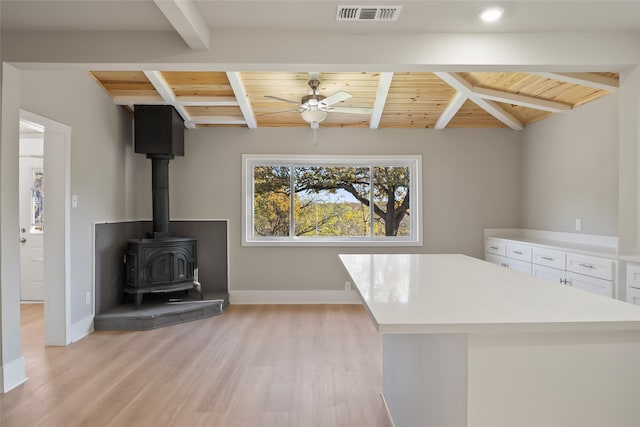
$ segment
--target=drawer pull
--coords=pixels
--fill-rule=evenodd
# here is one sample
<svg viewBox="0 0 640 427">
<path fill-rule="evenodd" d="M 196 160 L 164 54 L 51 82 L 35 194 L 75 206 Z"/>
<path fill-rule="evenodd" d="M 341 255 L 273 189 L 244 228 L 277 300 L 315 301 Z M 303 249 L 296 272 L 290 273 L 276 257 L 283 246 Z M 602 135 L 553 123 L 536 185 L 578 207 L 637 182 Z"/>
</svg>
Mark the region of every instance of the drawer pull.
<svg viewBox="0 0 640 427">
<path fill-rule="evenodd" d="M 541 256 L 540 258 L 544 260 L 551 261 L 553 261 L 553 258 L 546 256 Z"/>
<path fill-rule="evenodd" d="M 579 263 L 578 265 L 582 267 L 592 269 L 596 268 L 595 266 L 591 264 Z"/>
<path fill-rule="evenodd" d="M 495 246 L 491 246 L 490 248 L 496 250 L 500 249 L 499 248 Z"/>
<path fill-rule="evenodd" d="M 512 252 L 519 255 L 523 255 L 524 254 L 520 251 L 513 250 L 515 251 Z"/>
</svg>

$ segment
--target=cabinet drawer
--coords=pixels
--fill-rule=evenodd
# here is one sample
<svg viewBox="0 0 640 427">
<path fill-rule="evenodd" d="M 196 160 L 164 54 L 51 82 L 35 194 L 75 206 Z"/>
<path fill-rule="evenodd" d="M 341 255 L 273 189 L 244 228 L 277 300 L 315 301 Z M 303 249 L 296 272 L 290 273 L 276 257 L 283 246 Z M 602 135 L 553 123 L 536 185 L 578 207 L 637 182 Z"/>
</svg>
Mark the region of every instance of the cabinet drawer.
<svg viewBox="0 0 640 427">
<path fill-rule="evenodd" d="M 502 256 L 506 256 L 506 242 L 503 240 L 493 238 L 489 238 L 485 240 L 485 252 L 493 254 Z"/>
<path fill-rule="evenodd" d="M 611 281 L 569 272 L 567 274 L 567 279 L 572 287 L 584 290 L 608 297 L 613 297 L 613 287 Z"/>
<path fill-rule="evenodd" d="M 626 282 L 627 286 L 634 287 L 640 289 L 640 265 L 634 264 L 627 264 L 626 269 Z"/>
<path fill-rule="evenodd" d="M 520 260 L 527 262 L 532 262 L 532 249 L 530 246 L 526 246 L 518 244 L 511 243 L 507 243 L 507 257 Z"/>
<path fill-rule="evenodd" d="M 578 273 L 590 276 L 607 280 L 612 280 L 613 276 L 614 264 L 613 260 L 587 256 L 568 253 L 567 256 L 567 271 Z"/>
<path fill-rule="evenodd" d="M 566 253 L 558 251 L 547 249 L 537 248 L 533 248 L 533 263 L 562 270 L 565 270 L 566 266 Z"/>
</svg>

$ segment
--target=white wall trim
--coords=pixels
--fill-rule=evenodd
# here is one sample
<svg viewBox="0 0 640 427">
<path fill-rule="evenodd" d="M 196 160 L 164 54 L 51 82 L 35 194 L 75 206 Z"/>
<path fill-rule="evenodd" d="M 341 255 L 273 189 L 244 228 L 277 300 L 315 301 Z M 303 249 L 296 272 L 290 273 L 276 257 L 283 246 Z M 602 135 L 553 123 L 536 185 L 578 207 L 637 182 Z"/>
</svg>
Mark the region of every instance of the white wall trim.
<svg viewBox="0 0 640 427">
<path fill-rule="evenodd" d="M 71 341 L 72 343 L 76 342 L 94 332 L 94 320 L 93 315 L 71 325 Z"/>
<path fill-rule="evenodd" d="M 23 357 L 20 357 L 8 363 L 1 367 L 0 372 L 0 392 L 6 393 L 27 381 L 25 366 L 25 361 Z"/>
<path fill-rule="evenodd" d="M 250 290 L 237 290 L 235 291 L 230 291 L 230 303 L 233 304 L 360 304 L 361 302 L 356 291 L 330 290 L 274 290 L 270 291 Z"/>
</svg>

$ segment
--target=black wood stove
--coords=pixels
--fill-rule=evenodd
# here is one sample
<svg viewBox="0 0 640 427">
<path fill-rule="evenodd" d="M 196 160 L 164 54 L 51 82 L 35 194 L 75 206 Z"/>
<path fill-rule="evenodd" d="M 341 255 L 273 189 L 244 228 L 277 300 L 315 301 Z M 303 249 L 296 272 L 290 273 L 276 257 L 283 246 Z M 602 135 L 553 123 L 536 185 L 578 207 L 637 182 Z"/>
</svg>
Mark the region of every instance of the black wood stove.
<svg viewBox="0 0 640 427">
<path fill-rule="evenodd" d="M 126 267 L 126 285 L 124 289 L 125 295 L 135 294 L 136 308 L 140 305 L 144 294 L 152 293 L 196 290 L 202 299 L 201 287 L 197 280 L 197 243 L 195 239 L 177 237 L 169 231 L 169 187 L 168 168 L 169 162 L 175 155 L 184 156 L 184 129 L 181 117 L 172 106 L 156 106 L 136 105 L 134 123 L 135 152 L 145 154 L 152 162 L 153 232 L 149 234 L 148 238 L 128 240 L 125 257 Z"/>
</svg>

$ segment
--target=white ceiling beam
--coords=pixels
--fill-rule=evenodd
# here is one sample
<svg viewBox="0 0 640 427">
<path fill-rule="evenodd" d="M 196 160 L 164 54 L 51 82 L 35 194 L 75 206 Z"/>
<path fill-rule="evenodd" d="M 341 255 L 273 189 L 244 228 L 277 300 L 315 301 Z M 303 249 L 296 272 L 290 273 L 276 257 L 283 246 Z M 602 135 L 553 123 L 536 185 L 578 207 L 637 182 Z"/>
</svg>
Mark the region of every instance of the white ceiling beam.
<svg viewBox="0 0 640 427">
<path fill-rule="evenodd" d="M 185 127 L 192 129 L 196 127 L 195 126 L 190 116 L 185 107 L 176 103 L 176 98 L 174 93 L 170 86 L 159 71 L 144 71 L 144 74 L 165 102 L 165 104 L 172 105 L 183 118 Z"/>
<path fill-rule="evenodd" d="M 226 72 L 227 76 L 238 103 L 247 125 L 251 129 L 257 129 L 257 124 L 254 113 L 251 106 L 243 83 L 239 72 Z"/>
<path fill-rule="evenodd" d="M 128 96 L 114 96 L 113 99 L 116 105 L 165 105 L 166 103 L 165 101 L 157 96 L 152 95 L 148 96 Z"/>
<path fill-rule="evenodd" d="M 198 50 L 208 50 L 210 46 L 210 31 L 208 27 L 192 0 L 153 0 L 156 5 L 166 17 L 170 23 L 191 49 Z"/>
<path fill-rule="evenodd" d="M 187 106 L 238 106 L 239 104 L 236 98 L 232 96 L 211 96 L 207 97 L 203 96 L 176 96 L 176 103 Z"/>
<path fill-rule="evenodd" d="M 246 122 L 243 117 L 239 116 L 193 116 L 192 120 L 194 124 L 239 124 L 243 125 L 247 123 Z"/>
<path fill-rule="evenodd" d="M 545 100 L 529 96 L 511 93 L 503 91 L 486 88 L 476 87 L 474 86 L 472 89 L 474 93 L 484 99 L 516 105 L 529 108 L 557 113 L 565 112 L 571 110 L 573 106 L 557 102 Z"/>
<path fill-rule="evenodd" d="M 394 72 L 381 72 L 378 80 L 378 84 L 374 106 L 370 121 L 370 129 L 378 129 L 380 121 L 384 108 L 393 77 Z"/>
<path fill-rule="evenodd" d="M 506 111 L 493 101 L 484 99 L 475 93 L 470 83 L 469 83 L 456 73 L 439 72 L 435 72 L 436 75 L 455 89 L 462 93 L 465 96 L 494 117 L 514 130 L 522 130 L 524 127 L 520 121 L 512 115 Z"/>
<path fill-rule="evenodd" d="M 590 87 L 596 89 L 608 91 L 615 91 L 619 89 L 619 83 L 618 79 L 597 74 L 585 72 L 565 73 L 537 72 L 529 73 L 550 79 Z"/>
<path fill-rule="evenodd" d="M 238 103 L 235 97 L 227 96 L 197 97 L 177 96 L 173 104 L 185 106 L 202 106 L 206 107 L 227 106 L 238 106 Z M 123 96 L 113 96 L 114 102 L 118 105 L 132 105 L 136 104 L 157 105 L 163 105 L 167 103 L 161 98 L 155 95 L 148 95 L 130 96 L 127 95 Z"/>
<path fill-rule="evenodd" d="M 456 92 L 456 93 L 440 116 L 435 125 L 434 128 L 438 130 L 441 130 L 445 128 L 456 114 L 468 98 L 459 91 Z"/>
</svg>

